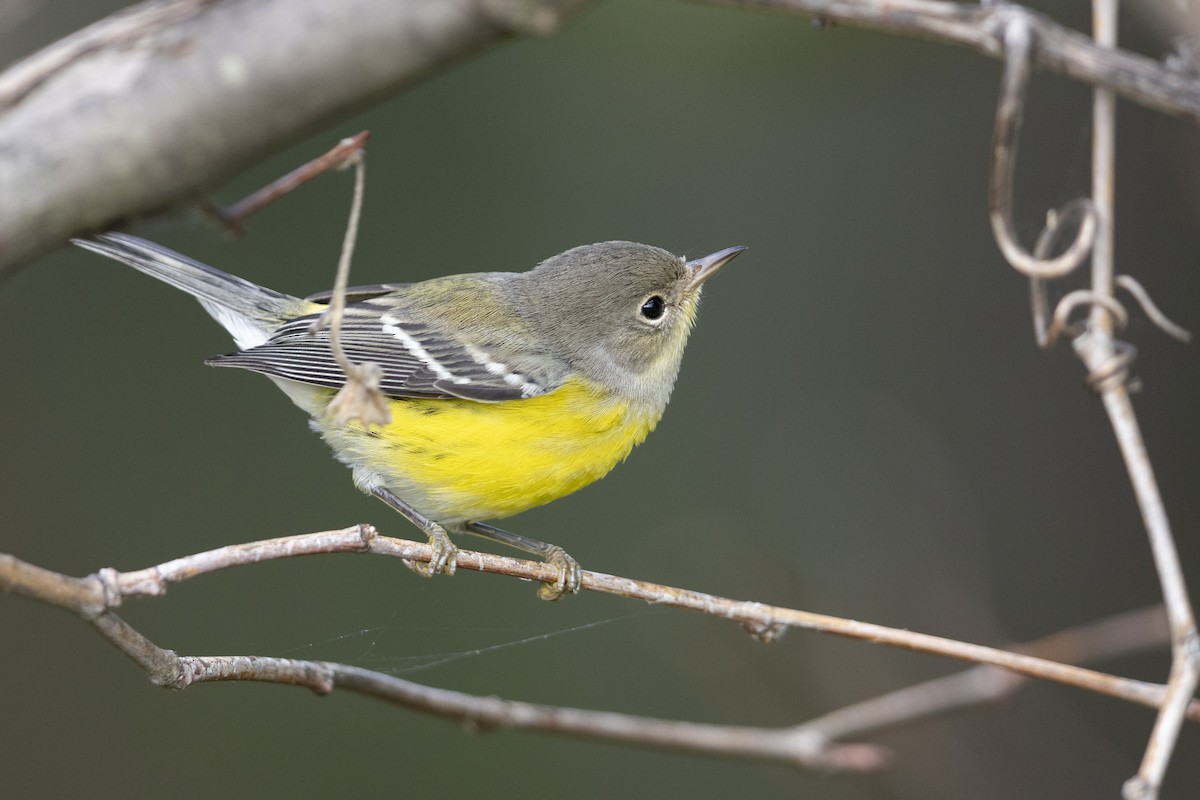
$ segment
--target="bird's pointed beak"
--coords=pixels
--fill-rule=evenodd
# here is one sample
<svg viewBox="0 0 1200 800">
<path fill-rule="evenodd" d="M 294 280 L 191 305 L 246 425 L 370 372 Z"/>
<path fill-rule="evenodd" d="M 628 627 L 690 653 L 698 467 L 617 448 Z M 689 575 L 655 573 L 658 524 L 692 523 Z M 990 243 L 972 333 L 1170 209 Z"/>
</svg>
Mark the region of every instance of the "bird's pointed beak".
<svg viewBox="0 0 1200 800">
<path fill-rule="evenodd" d="M 739 254 L 748 248 L 744 246 L 733 246 L 718 251 L 698 259 L 687 262 L 686 267 L 691 276 L 688 289 L 694 291 L 709 278 L 725 265 Z"/>
</svg>

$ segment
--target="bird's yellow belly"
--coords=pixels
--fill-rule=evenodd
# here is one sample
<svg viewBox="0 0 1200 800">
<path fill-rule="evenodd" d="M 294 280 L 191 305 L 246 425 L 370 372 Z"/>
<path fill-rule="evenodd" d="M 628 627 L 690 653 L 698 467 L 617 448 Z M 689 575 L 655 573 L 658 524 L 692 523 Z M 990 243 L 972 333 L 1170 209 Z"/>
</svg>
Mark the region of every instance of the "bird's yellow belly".
<svg viewBox="0 0 1200 800">
<path fill-rule="evenodd" d="M 662 409 L 648 409 L 625 399 L 604 398 L 583 381 L 571 381 L 553 392 L 533 398 L 492 404 L 456 399 L 390 400 L 392 421 L 384 427 L 321 431 L 343 461 L 366 473 L 368 479 L 390 489 L 429 518 L 447 524 L 509 516 L 569 494 L 604 476 L 647 436 L 660 419 Z"/>
</svg>

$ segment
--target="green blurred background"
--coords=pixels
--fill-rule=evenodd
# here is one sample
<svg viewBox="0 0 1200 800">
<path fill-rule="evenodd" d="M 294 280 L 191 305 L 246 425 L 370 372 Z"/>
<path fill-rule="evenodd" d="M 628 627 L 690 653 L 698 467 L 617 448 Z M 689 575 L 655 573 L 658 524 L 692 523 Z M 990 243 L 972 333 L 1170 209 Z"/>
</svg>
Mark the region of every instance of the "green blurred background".
<svg viewBox="0 0 1200 800">
<path fill-rule="evenodd" d="M 267 159 L 218 193 L 229 202 L 363 128 L 370 128 L 366 209 L 352 281 L 416 280 L 457 271 L 524 268 L 577 243 L 629 237 L 695 256 L 738 243 L 751 249 L 710 285 L 672 404 L 658 430 L 611 476 L 578 494 L 509 521 L 508 528 L 563 545 L 588 568 L 988 643 L 1024 640 L 1159 600 L 1145 538 L 1107 423 L 1067 345 L 1042 353 L 1033 343 L 1024 281 L 1000 260 L 986 220 L 986 179 L 998 63 L 958 49 L 839 27 L 820 31 L 801 17 L 681 3 L 625 0 L 597 5 L 554 37 L 503 44 Z M 815 776 L 788 769 L 512 732 L 473 735 L 452 724 L 341 692 L 324 698 L 276 685 L 209 685 L 174 694 L 153 688 L 125 659 L 67 614 L 13 597 L 0 597 L 0 771 L 4 796 L 447 796 L 935 798 L 1115 797 L 1140 760 L 1153 713 L 1056 685 L 1034 685 L 1005 705 L 872 736 L 897 752 L 894 768 L 871 778 Z M 0 285 L 3 516 L 0 550 L 69 574 L 143 566 L 224 544 L 372 521 L 386 533 L 414 537 L 399 518 L 362 494 L 271 383 L 244 372 L 207 370 L 201 359 L 231 349 L 225 334 L 186 296 L 93 255 L 63 247 Z M 783 726 L 958 667 L 943 660 L 794 631 L 767 648 L 727 623 L 587 593 L 556 605 L 537 602 L 532 585 L 477 573 L 424 582 L 389 559 L 341 556 L 270 563 L 198 579 L 122 611 L 159 644 L 187 654 L 257 654 L 346 661 L 444 687 L 517 699 L 737 725 Z M 1199 330 L 1200 140 L 1195 126 L 1124 104 L 1120 105 L 1117 268 L 1135 274 L 1178 322 Z M 235 240 L 188 213 L 136 227 L 138 233 L 273 288 L 305 295 L 330 284 L 345 223 L 350 177 L 324 178 L 267 209 Z M 1200 586 L 1200 414 L 1196 350 L 1167 339 L 1136 314 L 1129 337 L 1140 348 L 1138 408 L 1194 590 Z M 1087 190 L 1089 90 L 1048 75 L 1035 76 L 1017 176 L 1017 224 L 1030 243 L 1046 210 Z M 38 7 L 0 40 L 0 62 L 12 61 L 121 4 L 57 2 Z M 1171 767 L 1166 797 L 1193 797 L 1200 782 L 1200 735 L 1188 728 Z M 1159 681 L 1169 663 L 1164 651 L 1103 662 L 1102 668 Z M 1167 47 L 1131 16 L 1122 41 L 1157 57 Z M 1083 3 L 1042 6 L 1067 24 L 1087 28 Z"/>
</svg>

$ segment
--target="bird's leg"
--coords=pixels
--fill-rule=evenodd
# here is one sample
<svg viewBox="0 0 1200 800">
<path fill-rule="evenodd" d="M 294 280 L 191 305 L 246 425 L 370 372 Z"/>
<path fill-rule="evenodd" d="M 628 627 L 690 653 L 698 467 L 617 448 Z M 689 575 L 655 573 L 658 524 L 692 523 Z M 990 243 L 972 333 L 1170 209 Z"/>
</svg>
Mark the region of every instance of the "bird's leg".
<svg viewBox="0 0 1200 800">
<path fill-rule="evenodd" d="M 432 549 L 432 557 L 428 565 L 406 562 L 413 571 L 425 577 L 441 573 L 452 575 L 455 571 L 458 548 L 454 545 L 444 527 L 423 515 L 393 492 L 383 487 L 373 487 L 370 492 L 397 511 L 425 533 Z"/>
<path fill-rule="evenodd" d="M 483 522 L 468 522 L 463 528 L 466 532 L 494 540 L 542 558 L 559 569 L 559 579 L 553 583 L 544 583 L 538 590 L 538 597 L 545 600 L 556 600 L 568 593 L 578 593 L 581 582 L 581 568 L 578 562 L 561 547 L 510 532 Z"/>
</svg>

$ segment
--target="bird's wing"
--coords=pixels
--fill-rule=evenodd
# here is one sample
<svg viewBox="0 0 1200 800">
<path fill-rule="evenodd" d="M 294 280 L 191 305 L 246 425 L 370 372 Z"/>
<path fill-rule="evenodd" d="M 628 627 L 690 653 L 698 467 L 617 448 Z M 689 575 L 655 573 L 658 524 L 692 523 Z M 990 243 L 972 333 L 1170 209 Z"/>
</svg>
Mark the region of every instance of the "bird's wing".
<svg viewBox="0 0 1200 800">
<path fill-rule="evenodd" d="M 515 353 L 511 343 L 503 349 L 510 355 L 502 358 L 494 356 L 487 345 L 478 346 L 464 342 L 441 324 L 414 320 L 395 307 L 368 301 L 347 305 L 339 337 L 346 354 L 353 362 L 374 362 L 382 368 L 381 390 L 392 398 L 460 398 L 484 402 L 494 402 L 532 397 L 554 390 L 566 379 L 566 369 L 558 360 L 531 353 Z M 292 320 L 276 330 L 265 344 L 236 353 L 210 359 L 207 364 L 242 368 L 303 383 L 340 389 L 345 382 L 345 374 L 332 355 L 328 330 L 313 334 L 311 328 L 318 315 L 309 315 Z"/>
</svg>

